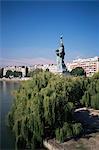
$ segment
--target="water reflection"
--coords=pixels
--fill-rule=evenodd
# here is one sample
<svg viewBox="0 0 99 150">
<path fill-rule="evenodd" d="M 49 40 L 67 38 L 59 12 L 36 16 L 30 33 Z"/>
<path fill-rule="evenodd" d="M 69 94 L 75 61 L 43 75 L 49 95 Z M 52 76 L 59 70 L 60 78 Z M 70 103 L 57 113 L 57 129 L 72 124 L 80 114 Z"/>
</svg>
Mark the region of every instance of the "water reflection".
<svg viewBox="0 0 99 150">
<path fill-rule="evenodd" d="M 0 119 L 0 140 L 1 138 L 0 149 L 3 150 L 10 150 L 15 149 L 15 141 L 14 136 L 11 131 L 6 125 L 6 118 L 11 106 L 12 100 L 13 102 L 13 96 L 12 98 L 11 92 L 19 87 L 20 83 L 18 82 L 14 82 L 0 81 L 0 104 L 1 104 L 0 108 L 1 106 L 0 111 L 1 116 Z"/>
</svg>

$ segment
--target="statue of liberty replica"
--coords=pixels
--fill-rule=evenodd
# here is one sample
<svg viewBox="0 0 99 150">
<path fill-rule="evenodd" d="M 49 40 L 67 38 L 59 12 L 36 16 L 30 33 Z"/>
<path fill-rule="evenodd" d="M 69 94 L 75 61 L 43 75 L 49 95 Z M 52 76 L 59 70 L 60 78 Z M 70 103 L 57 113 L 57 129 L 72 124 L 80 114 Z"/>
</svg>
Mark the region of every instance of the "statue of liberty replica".
<svg viewBox="0 0 99 150">
<path fill-rule="evenodd" d="M 59 49 L 56 50 L 57 60 L 57 72 L 61 74 L 65 74 L 67 71 L 66 66 L 64 62 L 65 51 L 64 48 L 63 40 L 63 36 L 61 36 L 60 39 L 60 45 Z"/>
</svg>

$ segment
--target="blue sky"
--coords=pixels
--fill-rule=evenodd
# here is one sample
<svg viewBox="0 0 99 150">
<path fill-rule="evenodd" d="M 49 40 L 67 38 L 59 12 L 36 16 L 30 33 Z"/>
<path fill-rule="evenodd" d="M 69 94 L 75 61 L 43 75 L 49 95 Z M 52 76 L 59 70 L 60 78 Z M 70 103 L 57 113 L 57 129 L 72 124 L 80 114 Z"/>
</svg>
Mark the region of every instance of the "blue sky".
<svg viewBox="0 0 99 150">
<path fill-rule="evenodd" d="M 1 39 L 0 52 L 1 50 L 0 58 L 3 64 L 3 61 L 14 60 L 35 60 L 39 61 L 38 58 L 45 60 L 48 59 L 48 61 L 55 61 L 56 58 L 55 51 L 59 46 L 59 38 L 62 32 L 63 35 L 66 55 L 64 60 L 68 61 L 77 58 L 91 57 L 99 55 L 99 2 L 97 1 L 70 1 L 28 1 L 2 1 L 1 4 Z"/>
</svg>

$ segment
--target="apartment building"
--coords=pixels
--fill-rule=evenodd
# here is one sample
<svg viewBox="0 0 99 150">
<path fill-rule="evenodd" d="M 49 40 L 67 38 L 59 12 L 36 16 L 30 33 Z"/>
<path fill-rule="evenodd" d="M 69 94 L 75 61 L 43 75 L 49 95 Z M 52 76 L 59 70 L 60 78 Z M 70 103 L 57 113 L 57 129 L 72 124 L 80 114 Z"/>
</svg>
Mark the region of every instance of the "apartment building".
<svg viewBox="0 0 99 150">
<path fill-rule="evenodd" d="M 44 70 L 49 69 L 50 72 L 55 73 L 57 72 L 57 65 L 55 64 L 46 64 L 44 65 L 36 65 L 35 68 L 43 69 Z"/>
<path fill-rule="evenodd" d="M 99 72 L 99 57 L 97 56 L 92 58 L 81 59 L 73 60 L 73 62 L 69 63 L 67 63 L 67 67 L 69 71 L 70 71 L 75 68 L 77 67 L 81 67 L 85 70 L 86 74 L 86 76 L 92 76 L 95 72 Z"/>
</svg>

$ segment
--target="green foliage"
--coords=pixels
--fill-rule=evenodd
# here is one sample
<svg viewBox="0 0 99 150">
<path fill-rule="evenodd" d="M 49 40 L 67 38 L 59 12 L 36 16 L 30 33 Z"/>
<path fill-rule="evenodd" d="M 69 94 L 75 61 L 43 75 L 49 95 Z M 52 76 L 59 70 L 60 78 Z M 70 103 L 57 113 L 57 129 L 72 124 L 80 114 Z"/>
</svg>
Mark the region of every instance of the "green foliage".
<svg viewBox="0 0 99 150">
<path fill-rule="evenodd" d="M 13 74 L 14 77 L 22 77 L 22 72 L 18 71 L 14 71 Z"/>
<path fill-rule="evenodd" d="M 64 137 L 64 138 L 68 137 L 67 138 L 72 136 L 72 133 L 71 124 L 70 124 L 66 122 L 65 122 L 62 128 L 63 129 Z"/>
<path fill-rule="evenodd" d="M 60 129 L 58 127 L 55 132 L 56 138 L 59 142 L 61 140 L 60 137 Z"/>
<path fill-rule="evenodd" d="M 81 123 L 76 123 L 72 125 L 72 128 L 73 136 L 75 136 L 75 137 L 79 136 L 83 129 Z"/>
<path fill-rule="evenodd" d="M 99 79 L 99 72 L 95 73 L 92 77 L 94 79 Z"/>
<path fill-rule="evenodd" d="M 57 75 L 55 75 L 47 71 L 43 72 L 45 71 L 35 70 L 37 71 L 33 72 L 33 76 L 31 80 L 22 82 L 21 86 L 18 90 L 14 92 L 15 98 L 14 103 L 10 112 L 8 116 L 9 125 L 11 128 L 15 133 L 16 137 L 19 147 L 22 140 L 23 138 L 23 146 L 24 148 L 24 144 L 27 148 L 33 148 L 33 149 L 38 146 L 41 146 L 42 144 L 43 139 L 49 136 L 52 137 L 56 134 L 56 138 L 60 141 L 63 142 L 66 137 L 71 137 L 74 133 L 74 135 L 78 135 L 80 132 L 79 126 L 75 127 L 76 125 L 72 127 L 73 123 L 73 111 L 76 107 L 77 103 L 79 104 L 82 97 L 86 88 L 89 83 L 89 82 L 86 78 L 74 77 L 69 77 Z M 98 90 L 98 87 L 95 89 Z"/>
<path fill-rule="evenodd" d="M 99 109 L 99 93 L 96 94 L 91 97 L 91 107 L 93 107 L 95 109 Z"/>
<path fill-rule="evenodd" d="M 64 142 L 67 138 L 76 137 L 80 135 L 83 130 L 81 123 L 76 123 L 72 124 L 74 123 L 68 123 L 66 122 L 64 123 L 62 128 L 57 128 L 55 132 L 56 138 L 59 142 Z"/>
<path fill-rule="evenodd" d="M 38 74 L 39 72 L 43 72 L 43 70 L 38 68 L 33 71 L 28 72 L 27 75 L 29 77 L 33 77 L 34 74 Z"/>
<path fill-rule="evenodd" d="M 16 140 L 16 148 L 19 149 L 25 149 L 26 146 L 26 142 L 23 136 L 21 135 L 19 135 Z"/>
<path fill-rule="evenodd" d="M 90 97 L 90 95 L 88 91 L 87 90 L 82 98 L 82 104 L 86 106 L 87 107 L 89 107 L 91 102 Z"/>
<path fill-rule="evenodd" d="M 22 77 L 22 72 L 18 71 L 14 71 L 14 72 L 10 70 L 7 70 L 6 74 L 6 78 L 13 76 L 14 77 Z"/>
<path fill-rule="evenodd" d="M 9 76 L 13 76 L 13 72 L 11 70 L 7 70 L 6 74 L 6 78 L 11 77 Z"/>
<path fill-rule="evenodd" d="M 96 75 L 94 76 L 90 79 L 90 81 L 87 86 L 86 90 L 81 100 L 81 102 L 84 106 L 89 107 L 91 107 L 95 109 L 99 109 L 99 79 L 95 77 L 97 76 Z"/>
<path fill-rule="evenodd" d="M 78 76 L 85 76 L 85 72 L 83 68 L 81 67 L 75 67 L 77 68 L 73 69 L 72 68 L 71 75 Z"/>
</svg>

